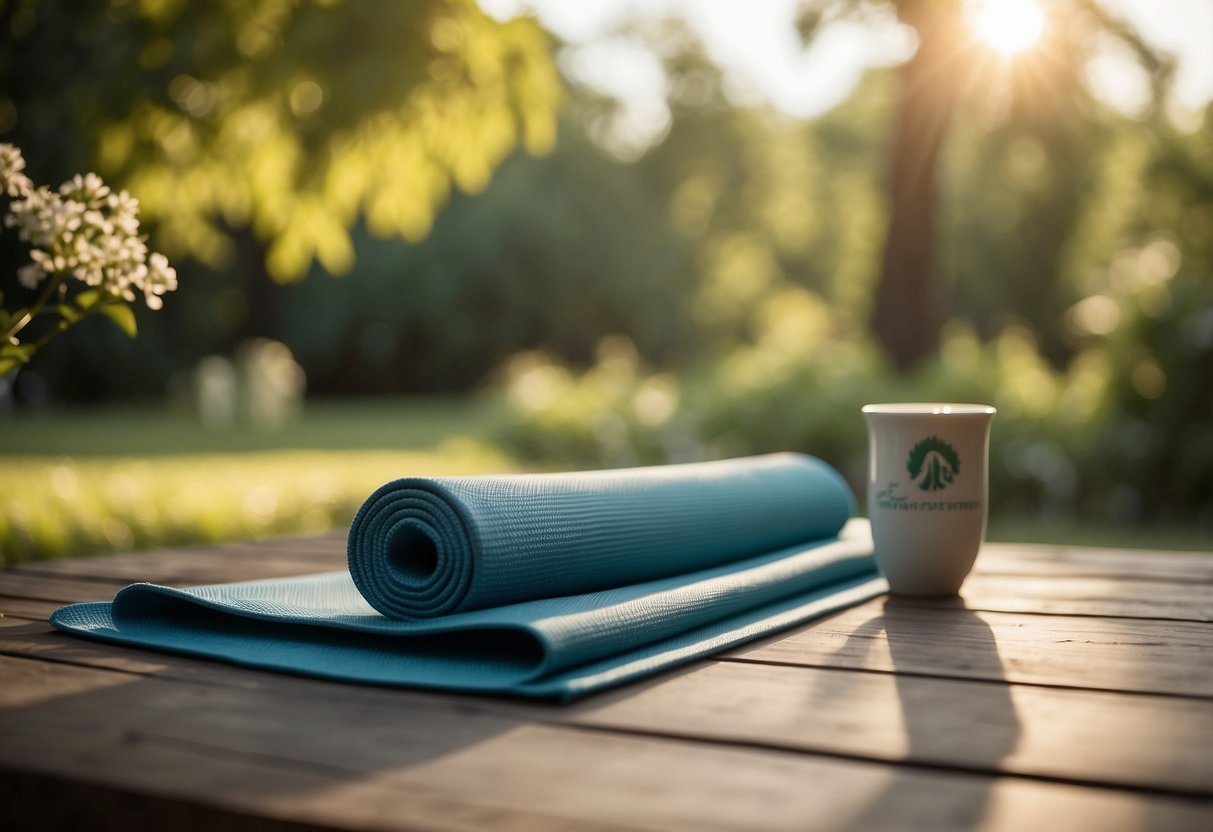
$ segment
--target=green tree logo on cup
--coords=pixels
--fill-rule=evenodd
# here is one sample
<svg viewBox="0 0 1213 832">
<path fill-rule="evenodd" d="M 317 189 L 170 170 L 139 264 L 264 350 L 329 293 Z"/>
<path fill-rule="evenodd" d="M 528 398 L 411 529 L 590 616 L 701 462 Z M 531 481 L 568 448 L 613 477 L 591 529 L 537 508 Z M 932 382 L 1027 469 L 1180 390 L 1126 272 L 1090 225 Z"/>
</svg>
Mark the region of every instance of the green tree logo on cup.
<svg viewBox="0 0 1213 832">
<path fill-rule="evenodd" d="M 935 436 L 930 436 L 917 443 L 910 452 L 906 465 L 909 475 L 923 491 L 937 491 L 945 488 L 952 483 L 960 468 L 959 456 L 952 446 Z"/>
</svg>

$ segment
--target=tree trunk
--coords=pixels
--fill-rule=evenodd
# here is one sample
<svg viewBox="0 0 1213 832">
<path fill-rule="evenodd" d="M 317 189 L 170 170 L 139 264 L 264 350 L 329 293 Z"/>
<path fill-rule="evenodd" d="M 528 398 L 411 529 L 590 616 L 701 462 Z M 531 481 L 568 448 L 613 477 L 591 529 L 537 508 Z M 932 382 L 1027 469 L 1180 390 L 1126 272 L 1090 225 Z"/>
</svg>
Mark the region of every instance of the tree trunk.
<svg viewBox="0 0 1213 832">
<path fill-rule="evenodd" d="M 281 307 L 284 292 L 281 286 L 271 278 L 265 264 L 265 247 L 250 228 L 232 229 L 232 236 L 236 251 L 236 267 L 241 277 L 240 284 L 247 306 L 246 313 L 237 333 L 241 339 L 261 338 L 282 339 Z"/>
<path fill-rule="evenodd" d="M 906 372 L 938 347 L 939 326 L 934 279 L 936 188 L 936 167 L 956 100 L 964 65 L 960 4 L 955 0 L 898 0 L 898 18 L 915 29 L 919 42 L 915 55 L 900 68 L 898 104 L 891 151 L 889 188 L 891 217 L 884 252 L 882 271 L 876 294 L 872 323 L 873 330 L 898 370 Z"/>
</svg>

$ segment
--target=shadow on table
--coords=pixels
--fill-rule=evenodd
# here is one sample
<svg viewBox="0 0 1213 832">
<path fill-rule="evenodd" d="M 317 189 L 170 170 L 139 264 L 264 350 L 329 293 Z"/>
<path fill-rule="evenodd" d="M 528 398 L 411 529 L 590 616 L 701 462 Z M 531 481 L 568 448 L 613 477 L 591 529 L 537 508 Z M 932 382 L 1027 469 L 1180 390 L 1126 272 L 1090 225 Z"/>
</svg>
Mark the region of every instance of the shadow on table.
<svg viewBox="0 0 1213 832">
<path fill-rule="evenodd" d="M 857 628 L 869 650 L 876 641 L 871 633 L 882 630 L 888 645 L 906 740 L 904 756 L 907 776 L 895 776 L 850 825 L 856 829 L 898 828 L 906 817 L 932 817 L 952 828 L 980 828 L 991 811 L 996 772 L 1020 742 L 1021 726 L 1008 686 L 998 681 L 1005 678 L 996 638 L 988 625 L 960 599 L 947 603 L 947 615 L 923 617 L 924 602 L 888 597 L 880 615 Z M 987 681 L 955 683 L 980 686 L 972 695 L 953 701 L 938 696 L 943 689 L 924 683 L 924 657 L 937 650 L 962 650 L 975 676 Z M 964 761 L 965 768 L 974 768 L 974 775 L 965 778 L 965 788 L 958 788 L 947 806 L 913 808 L 938 791 L 923 789 L 919 778 L 910 772 L 944 768 L 950 776 L 955 776 L 961 748 L 978 748 L 976 758 Z M 925 602 L 937 610 L 940 601 Z"/>
<path fill-rule="evenodd" d="M 289 804 L 316 800 L 316 796 L 353 788 L 366 802 L 387 801 L 396 791 L 414 789 L 428 777 L 468 775 L 480 753 L 508 754 L 513 745 L 501 741 L 529 726 L 517 716 L 482 713 L 473 705 L 418 691 L 390 690 L 248 671 L 180 656 L 108 646 L 102 649 L 49 632 L 41 621 L 7 628 L 5 642 L 45 661 L 12 659 L 0 670 L 0 783 L 10 786 L 14 800 L 0 799 L 0 829 L 226 829 L 312 829 Z M 81 666 L 103 656 L 106 666 Z M 415 769 L 433 772 L 413 777 Z"/>
</svg>

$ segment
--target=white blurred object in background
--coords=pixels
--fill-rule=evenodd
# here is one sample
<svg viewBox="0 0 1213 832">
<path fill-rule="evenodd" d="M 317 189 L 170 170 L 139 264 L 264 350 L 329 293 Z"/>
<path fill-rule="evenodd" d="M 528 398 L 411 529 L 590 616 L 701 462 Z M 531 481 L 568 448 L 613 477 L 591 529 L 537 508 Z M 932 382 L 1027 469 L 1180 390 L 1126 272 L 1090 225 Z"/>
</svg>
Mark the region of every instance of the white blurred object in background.
<svg viewBox="0 0 1213 832">
<path fill-rule="evenodd" d="M 241 342 L 231 358 L 221 355 L 203 357 L 190 371 L 176 375 L 169 384 L 169 399 L 176 411 L 191 414 L 208 430 L 228 430 L 240 425 L 249 425 L 259 431 L 274 431 L 295 419 L 302 411 L 306 380 L 305 373 L 285 344 L 269 339 L 258 338 Z"/>
<path fill-rule="evenodd" d="M 240 383 L 240 416 L 255 428 L 261 430 L 275 430 L 297 417 L 301 412 L 306 383 L 305 371 L 295 360 L 289 348 L 282 342 L 260 338 L 246 341 L 239 345 L 235 353 Z"/>
<path fill-rule="evenodd" d="M 236 423 L 239 394 L 237 373 L 231 361 L 224 356 L 210 355 L 200 360 L 192 372 L 192 402 L 197 416 L 206 429 L 219 430 L 231 428 Z"/>
</svg>

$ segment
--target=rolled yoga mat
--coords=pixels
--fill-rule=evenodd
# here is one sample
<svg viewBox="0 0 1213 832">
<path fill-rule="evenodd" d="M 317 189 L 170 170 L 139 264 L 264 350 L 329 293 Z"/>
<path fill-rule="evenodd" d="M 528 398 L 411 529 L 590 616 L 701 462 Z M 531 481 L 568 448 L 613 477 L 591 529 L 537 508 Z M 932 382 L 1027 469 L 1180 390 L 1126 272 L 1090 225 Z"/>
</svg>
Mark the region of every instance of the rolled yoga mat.
<svg viewBox="0 0 1213 832">
<path fill-rule="evenodd" d="M 349 572 L 183 589 L 135 583 L 107 603 L 72 604 L 54 613 L 52 625 L 77 635 L 215 658 L 246 665 L 351 681 L 568 699 L 693 659 L 872 597 L 886 588 L 874 565 L 869 531 L 863 521 L 850 521 L 855 501 L 841 476 L 819 460 L 792 453 L 717 462 L 585 473 L 397 480 L 378 489 L 357 512 L 348 540 Z"/>
<path fill-rule="evenodd" d="M 578 473 L 398 480 L 382 486 L 365 502 L 353 521 L 348 540 L 348 564 L 354 583 L 372 606 L 392 618 L 423 618 L 541 598 L 572 595 L 680 574 L 768 552 L 800 542 L 835 537 L 853 511 L 854 501 L 842 476 L 820 460 L 795 453 L 704 463 Z"/>
</svg>

